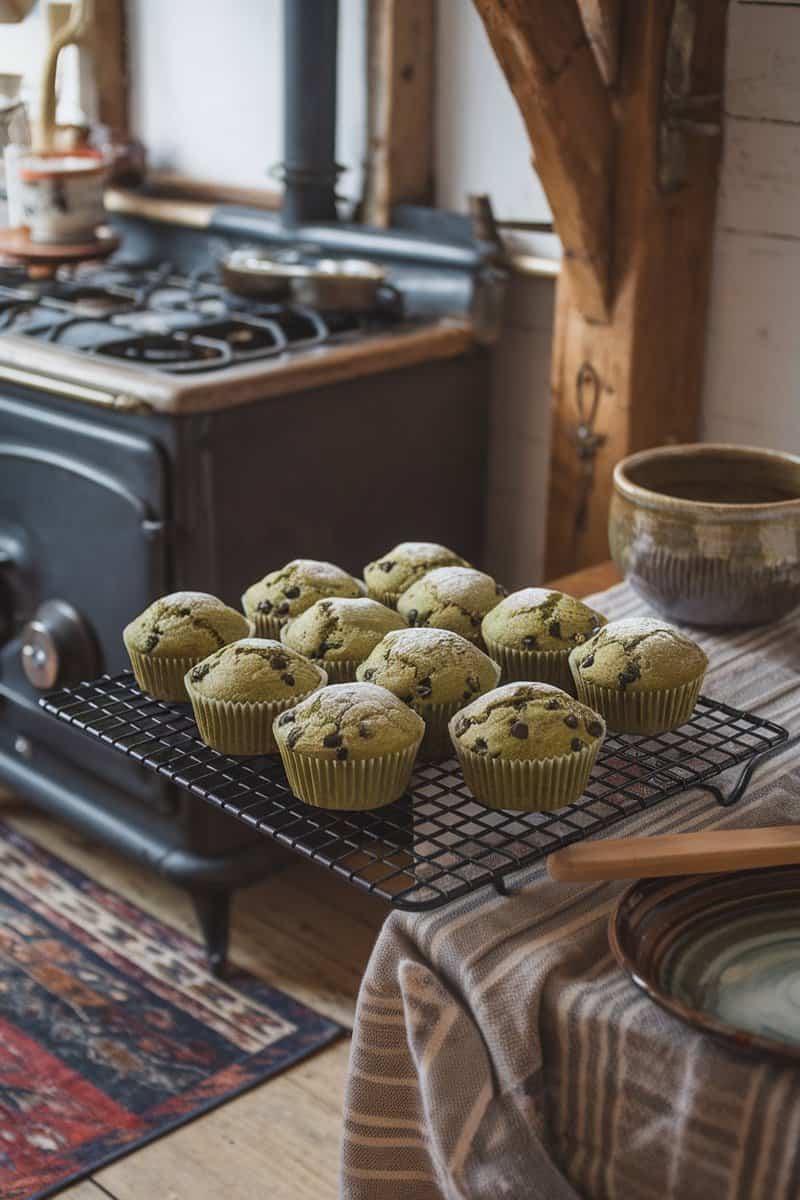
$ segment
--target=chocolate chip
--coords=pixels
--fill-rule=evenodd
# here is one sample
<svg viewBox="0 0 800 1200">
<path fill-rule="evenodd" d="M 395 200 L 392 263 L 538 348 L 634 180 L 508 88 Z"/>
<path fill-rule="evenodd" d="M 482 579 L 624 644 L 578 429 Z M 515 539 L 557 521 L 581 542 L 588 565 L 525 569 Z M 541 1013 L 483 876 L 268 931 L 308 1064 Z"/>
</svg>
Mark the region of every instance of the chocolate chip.
<svg viewBox="0 0 800 1200">
<path fill-rule="evenodd" d="M 413 626 L 417 619 L 418 613 L 417 609 L 413 608 L 407 611 L 406 618 L 409 624 L 409 625 Z"/>
<path fill-rule="evenodd" d="M 520 740 L 523 740 L 527 738 L 529 733 L 529 729 L 527 724 L 521 721 L 516 721 L 511 725 L 510 732 L 511 736 Z"/>
<path fill-rule="evenodd" d="M 388 573 L 394 568 L 395 564 L 392 560 L 384 560 L 378 564 L 379 568 L 384 572 Z"/>
<path fill-rule="evenodd" d="M 289 748 L 293 748 L 299 740 L 302 735 L 302 727 L 298 725 L 295 728 L 291 730 L 287 738 L 287 744 Z"/>
<path fill-rule="evenodd" d="M 331 647 L 331 645 L 325 641 L 323 641 L 314 653 L 314 657 L 324 657 L 328 651 Z"/>
<path fill-rule="evenodd" d="M 470 622 L 472 626 L 478 628 L 481 624 L 481 616 L 471 615 L 470 618 Z"/>
<path fill-rule="evenodd" d="M 481 692 L 481 687 L 480 680 L 475 676 L 469 675 L 466 681 L 467 685 L 472 692 L 477 693 Z"/>
<path fill-rule="evenodd" d="M 376 669 L 370 668 L 364 670 L 363 674 L 363 678 L 365 681 L 369 681 L 373 679 L 376 673 Z"/>
<path fill-rule="evenodd" d="M 282 681 L 288 686 L 294 686 L 295 682 L 295 676 L 288 672 L 281 675 Z"/>
<path fill-rule="evenodd" d="M 325 735 L 323 742 L 323 746 L 327 748 L 332 748 L 339 747 L 342 742 L 342 735 L 338 731 Z"/>
<path fill-rule="evenodd" d="M 271 659 L 271 666 L 277 671 L 281 671 L 285 669 L 287 665 L 287 659 L 281 655 L 277 655 Z"/>
<path fill-rule="evenodd" d="M 284 596 L 290 600 L 298 598 L 300 595 L 300 588 L 297 586 L 293 586 L 289 588 L 284 590 Z"/>
<path fill-rule="evenodd" d="M 290 606 L 288 601 L 282 601 L 277 607 L 275 611 L 280 616 L 285 615 L 289 612 Z"/>
<path fill-rule="evenodd" d="M 470 721 L 466 718 L 461 718 L 454 727 L 455 734 L 460 737 L 467 731 L 470 726 Z"/>
<path fill-rule="evenodd" d="M 550 637 L 560 640 L 562 636 L 561 631 L 560 622 L 556 620 L 550 623 L 548 630 Z"/>
<path fill-rule="evenodd" d="M 268 614 L 272 611 L 273 605 L 271 601 L 266 599 L 259 602 L 256 610 L 264 614 Z"/>
<path fill-rule="evenodd" d="M 522 645 L 525 649 L 532 650 L 536 649 L 538 643 L 536 635 L 526 635 L 522 640 Z"/>
<path fill-rule="evenodd" d="M 336 759 L 340 761 L 345 761 L 348 756 L 348 749 L 344 746 L 339 746 L 336 752 Z"/>
<path fill-rule="evenodd" d="M 468 701 L 472 699 L 474 694 L 471 690 L 467 690 L 462 693 L 462 700 Z"/>
<path fill-rule="evenodd" d="M 479 753 L 485 752 L 488 748 L 487 743 L 483 738 L 479 737 L 474 741 L 472 748 L 475 751 Z"/>
<path fill-rule="evenodd" d="M 589 654 L 581 661 L 580 665 L 581 669 L 587 669 L 591 667 L 594 663 L 595 659 L 593 654 Z"/>
<path fill-rule="evenodd" d="M 190 677 L 193 682 L 198 682 L 207 676 L 211 669 L 210 665 L 206 663 L 203 663 L 196 666 L 192 669 Z"/>
<path fill-rule="evenodd" d="M 593 737 L 599 737 L 603 732 L 603 726 L 598 720 L 592 720 L 587 723 L 587 732 Z"/>
<path fill-rule="evenodd" d="M 584 745 L 580 738 L 576 738 L 571 739 L 571 748 L 574 752 L 582 749 Z"/>
<path fill-rule="evenodd" d="M 295 715 L 293 709 L 285 712 L 278 718 L 278 726 L 284 726 L 295 721 Z"/>
<path fill-rule="evenodd" d="M 372 736 L 372 731 L 370 727 L 365 723 L 361 722 L 358 728 L 358 732 L 360 737 L 366 739 Z"/>
<path fill-rule="evenodd" d="M 417 693 L 420 697 L 425 698 L 429 697 L 432 693 L 432 682 L 430 677 L 426 677 L 417 683 Z"/>
<path fill-rule="evenodd" d="M 551 698 L 553 699 L 548 700 L 546 706 L 547 710 L 557 710 L 561 707 L 559 701 L 555 698 Z"/>
<path fill-rule="evenodd" d="M 640 669 L 636 663 L 629 663 L 623 672 L 619 673 L 618 680 L 620 686 L 624 691 L 628 684 L 636 681 L 640 676 Z"/>
<path fill-rule="evenodd" d="M 143 653 L 151 653 L 157 646 L 159 642 L 159 636 L 156 634 L 150 634 L 143 648 Z"/>
<path fill-rule="evenodd" d="M 564 719 L 564 723 L 570 728 L 577 728 L 579 723 L 577 716 L 571 713 L 569 713 Z"/>
</svg>

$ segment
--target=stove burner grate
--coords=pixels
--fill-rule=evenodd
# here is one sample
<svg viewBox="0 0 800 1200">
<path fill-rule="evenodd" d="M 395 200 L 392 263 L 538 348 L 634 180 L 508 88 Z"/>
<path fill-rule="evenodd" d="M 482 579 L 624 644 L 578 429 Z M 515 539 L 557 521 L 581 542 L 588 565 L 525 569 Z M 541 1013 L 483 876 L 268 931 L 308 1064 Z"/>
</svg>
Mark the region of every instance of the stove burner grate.
<svg viewBox="0 0 800 1200">
<path fill-rule="evenodd" d="M 98 353 L 132 363 L 167 368 L 173 372 L 185 372 L 206 369 L 210 366 L 223 365 L 232 361 L 232 354 L 225 343 L 197 336 L 188 337 L 183 333 L 151 334 L 109 343 L 99 348 Z"/>
</svg>

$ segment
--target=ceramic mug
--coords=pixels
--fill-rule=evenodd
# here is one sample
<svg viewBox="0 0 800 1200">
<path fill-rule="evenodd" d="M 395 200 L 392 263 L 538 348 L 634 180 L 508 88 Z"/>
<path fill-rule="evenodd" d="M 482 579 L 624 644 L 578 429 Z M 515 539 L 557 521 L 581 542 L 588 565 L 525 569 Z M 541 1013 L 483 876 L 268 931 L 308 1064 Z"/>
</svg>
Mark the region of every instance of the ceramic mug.
<svg viewBox="0 0 800 1200">
<path fill-rule="evenodd" d="M 107 176 L 107 165 L 100 152 L 90 149 L 79 149 L 67 152 L 30 153 L 21 158 L 19 174 L 24 223 L 29 227 L 31 240 L 42 243 L 76 243 L 93 240 L 97 226 L 104 220 L 103 193 Z"/>
</svg>

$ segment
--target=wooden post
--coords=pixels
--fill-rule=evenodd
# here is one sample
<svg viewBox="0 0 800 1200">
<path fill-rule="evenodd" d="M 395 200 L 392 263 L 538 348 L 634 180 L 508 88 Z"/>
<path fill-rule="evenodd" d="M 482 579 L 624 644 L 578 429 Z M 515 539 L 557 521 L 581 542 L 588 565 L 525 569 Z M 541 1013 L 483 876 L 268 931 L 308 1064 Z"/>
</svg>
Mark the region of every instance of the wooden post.
<svg viewBox="0 0 800 1200">
<path fill-rule="evenodd" d="M 607 165 L 606 194 L 598 178 L 593 190 L 611 197 L 604 251 L 609 264 L 605 315 L 600 312 L 569 256 L 559 279 L 552 359 L 553 437 L 548 528 L 547 576 L 560 575 L 608 557 L 607 518 L 614 464 L 627 454 L 650 445 L 696 438 L 700 408 L 713 224 L 721 143 L 720 121 L 727 0 L 630 0 L 622 6 L 616 71 L 603 71 L 616 82 L 612 98 L 604 91 L 614 127 L 604 159 Z M 566 147 L 557 166 L 537 153 L 536 162 L 560 232 L 569 218 L 570 192 L 558 186 L 565 171 L 577 179 L 572 161 L 585 133 L 575 129 L 576 114 L 585 111 L 587 71 L 571 80 L 574 94 L 563 98 L 560 124 L 548 112 L 523 113 L 536 150 L 537 122 L 546 122 L 551 139 L 558 133 Z M 485 21 L 488 8 L 501 23 L 508 8 L 540 13 L 540 0 L 474 0 Z M 607 0 L 580 0 L 581 7 L 611 13 Z M 538 20 L 525 36 L 542 40 L 546 27 Z M 508 81 L 522 107 L 524 92 L 513 75 Z M 586 184 L 579 181 L 584 214 L 590 211 Z M 488 33 L 497 48 L 498 37 L 486 21 Z M 603 228 L 598 217 L 593 225 L 596 237 Z"/>
<path fill-rule="evenodd" d="M 389 225 L 392 207 L 400 202 L 430 203 L 433 187 L 433 108 L 435 12 L 433 0 L 368 0 L 368 41 L 369 45 L 368 102 L 369 147 L 363 214 L 366 223 L 384 227 Z"/>
</svg>

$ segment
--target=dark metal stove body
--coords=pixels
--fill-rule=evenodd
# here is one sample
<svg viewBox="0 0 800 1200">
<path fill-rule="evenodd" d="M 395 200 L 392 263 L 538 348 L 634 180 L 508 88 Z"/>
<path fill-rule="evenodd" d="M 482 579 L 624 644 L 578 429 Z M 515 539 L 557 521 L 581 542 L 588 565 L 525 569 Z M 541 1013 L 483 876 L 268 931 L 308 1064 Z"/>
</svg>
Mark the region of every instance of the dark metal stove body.
<svg viewBox="0 0 800 1200">
<path fill-rule="evenodd" d="M 322 313 L 243 311 L 231 297 L 221 297 L 209 270 L 217 241 L 142 222 L 129 232 L 126 255 L 143 260 L 150 245 L 176 249 L 178 261 L 168 274 L 190 280 L 192 303 L 151 305 L 156 290 L 131 302 L 129 282 L 117 284 L 122 306 L 145 325 L 134 332 L 112 319 L 94 323 L 53 303 L 23 304 L 0 337 L 0 782 L 191 888 L 215 965 L 224 961 L 229 889 L 265 875 L 276 854 L 261 838 L 101 744 L 88 747 L 74 730 L 48 719 L 36 703 L 43 689 L 126 667 L 120 629 L 156 596 L 180 587 L 213 591 L 235 606 L 246 585 L 273 566 L 297 555 L 328 558 L 357 573 L 365 561 L 399 539 L 423 536 L 452 544 L 473 561 L 482 561 L 489 360 L 462 325 L 401 318 L 399 312 L 374 313 L 371 324 L 339 328 Z M 180 354 L 160 362 L 132 358 L 124 351 L 163 335 Z M 279 338 L 306 321 L 307 340 L 281 347 Z M 214 353 L 207 359 L 181 356 L 196 337 Z M 102 307 L 103 297 L 88 294 L 95 283 L 84 275 L 85 309 Z M 254 346 L 234 336 L 255 328 Z M 160 292 L 172 286 L 164 271 Z"/>
</svg>

